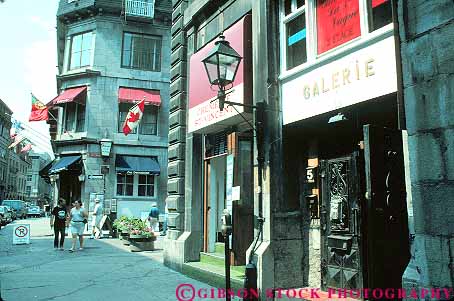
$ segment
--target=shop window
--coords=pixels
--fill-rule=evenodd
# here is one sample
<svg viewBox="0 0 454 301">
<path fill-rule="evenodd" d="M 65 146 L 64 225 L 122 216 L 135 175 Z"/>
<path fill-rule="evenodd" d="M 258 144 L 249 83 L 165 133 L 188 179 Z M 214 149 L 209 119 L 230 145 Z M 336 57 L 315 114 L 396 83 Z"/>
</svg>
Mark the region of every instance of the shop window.
<svg viewBox="0 0 454 301">
<path fill-rule="evenodd" d="M 122 62 L 122 67 L 136 69 L 154 71 L 160 71 L 161 67 L 161 55 L 162 41 L 161 37 L 149 35 L 129 33 L 124 33 L 123 39 Z"/>
<path fill-rule="evenodd" d="M 305 1 L 289 0 L 284 0 L 284 16 L 281 17 L 282 22 L 282 26 L 285 33 L 285 39 L 283 42 L 283 49 L 284 53 L 286 70 L 291 69 L 306 62 L 307 60 L 307 43 L 306 20 L 306 10 Z"/>
<path fill-rule="evenodd" d="M 117 176 L 117 195 L 126 196 L 133 196 L 134 180 L 134 175 L 126 174 L 122 174 L 118 173 Z"/>
<path fill-rule="evenodd" d="M 383 27 L 388 24 L 392 23 L 392 9 L 391 4 L 392 6 L 391 0 L 367 0 L 368 4 L 369 14 L 369 31 L 371 32 Z"/>
<path fill-rule="evenodd" d="M 138 188 L 138 196 L 147 196 L 154 197 L 155 189 L 154 190 L 155 184 L 155 176 L 153 175 L 139 175 Z"/>
<path fill-rule="evenodd" d="M 145 105 L 144 113 L 138 127 L 134 129 L 131 133 L 136 135 L 139 128 L 139 134 L 146 135 L 157 135 L 158 107 L 153 105 Z M 123 132 L 123 126 L 126 119 L 128 113 L 130 109 L 135 104 L 124 103 L 120 103 L 119 106 L 118 131 L 119 133 Z"/>
<path fill-rule="evenodd" d="M 360 20 L 359 0 L 317 0 L 316 12 L 317 20 L 317 43 L 318 55 L 343 44 L 361 35 Z"/>
<path fill-rule="evenodd" d="M 228 150 L 227 149 L 227 133 L 223 132 L 219 132 L 221 133 L 214 134 L 210 134 L 205 136 L 205 158 L 207 158 L 224 154 L 226 154 Z"/>
<path fill-rule="evenodd" d="M 92 32 L 87 32 L 85 33 L 79 34 L 72 36 L 71 40 L 70 63 L 69 70 L 76 69 L 86 66 L 90 66 L 92 47 Z"/>
</svg>

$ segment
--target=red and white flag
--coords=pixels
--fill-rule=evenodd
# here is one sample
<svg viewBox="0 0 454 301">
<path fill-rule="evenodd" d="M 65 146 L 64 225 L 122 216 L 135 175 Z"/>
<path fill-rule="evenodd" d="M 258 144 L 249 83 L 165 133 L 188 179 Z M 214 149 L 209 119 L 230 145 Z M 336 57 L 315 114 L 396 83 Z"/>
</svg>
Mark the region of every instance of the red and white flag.
<svg viewBox="0 0 454 301">
<path fill-rule="evenodd" d="M 29 152 L 32 148 L 32 143 L 30 141 L 26 141 L 26 144 L 21 148 L 20 152 L 22 153 Z"/>
<path fill-rule="evenodd" d="M 14 142 L 7 148 L 12 148 L 16 146 L 20 143 L 25 139 L 25 137 L 21 135 L 16 135 L 14 139 L 15 139 Z"/>
<path fill-rule="evenodd" d="M 142 99 L 139 103 L 131 108 L 128 113 L 125 121 L 123 125 L 123 132 L 126 136 L 129 134 L 138 126 L 143 115 L 145 103 L 145 99 Z"/>
</svg>

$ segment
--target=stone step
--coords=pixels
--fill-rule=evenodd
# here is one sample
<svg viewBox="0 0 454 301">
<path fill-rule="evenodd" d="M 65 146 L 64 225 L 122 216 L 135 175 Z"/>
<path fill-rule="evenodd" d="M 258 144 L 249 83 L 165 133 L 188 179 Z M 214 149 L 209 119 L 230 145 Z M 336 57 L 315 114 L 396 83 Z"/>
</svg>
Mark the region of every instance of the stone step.
<svg viewBox="0 0 454 301">
<path fill-rule="evenodd" d="M 204 262 L 189 262 L 183 264 L 182 273 L 189 277 L 208 284 L 208 285 L 219 288 L 225 288 L 225 270 L 223 266 L 215 265 Z M 243 288 L 244 282 L 244 268 L 241 273 L 236 267 L 230 269 L 231 279 L 231 287 L 237 291 Z"/>
</svg>

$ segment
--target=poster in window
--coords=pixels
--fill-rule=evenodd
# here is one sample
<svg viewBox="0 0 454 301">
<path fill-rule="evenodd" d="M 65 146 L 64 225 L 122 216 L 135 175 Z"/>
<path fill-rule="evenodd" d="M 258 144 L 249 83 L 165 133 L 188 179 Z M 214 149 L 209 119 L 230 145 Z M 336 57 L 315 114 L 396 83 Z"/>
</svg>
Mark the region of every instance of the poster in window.
<svg viewBox="0 0 454 301">
<path fill-rule="evenodd" d="M 323 53 L 347 42 L 361 35 L 359 5 L 359 0 L 317 0 L 317 28 L 318 50 L 319 54 Z"/>
</svg>

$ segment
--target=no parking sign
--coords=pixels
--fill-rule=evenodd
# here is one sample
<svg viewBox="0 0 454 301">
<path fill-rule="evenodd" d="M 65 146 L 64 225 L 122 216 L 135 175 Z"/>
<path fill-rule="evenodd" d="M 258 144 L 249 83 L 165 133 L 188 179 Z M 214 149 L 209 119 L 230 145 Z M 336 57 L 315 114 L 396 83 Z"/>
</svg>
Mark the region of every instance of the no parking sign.
<svg viewBox="0 0 454 301">
<path fill-rule="evenodd" d="M 20 224 L 18 225 L 14 225 L 13 230 L 13 244 L 30 244 L 30 225 L 28 224 Z"/>
</svg>

